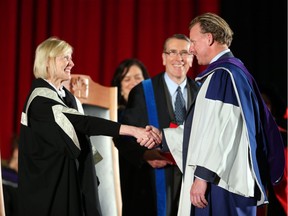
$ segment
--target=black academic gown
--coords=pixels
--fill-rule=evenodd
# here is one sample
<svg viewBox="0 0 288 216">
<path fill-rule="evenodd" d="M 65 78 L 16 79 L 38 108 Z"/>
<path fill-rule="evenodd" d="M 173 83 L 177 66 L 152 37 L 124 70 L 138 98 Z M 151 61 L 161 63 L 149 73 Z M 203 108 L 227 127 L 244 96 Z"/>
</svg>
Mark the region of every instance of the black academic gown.
<svg viewBox="0 0 288 216">
<path fill-rule="evenodd" d="M 138 145 L 134 140 L 120 138 L 122 139 L 114 139 L 114 142 L 119 151 L 120 175 L 121 181 L 122 203 L 123 201 L 122 212 L 122 216 L 157 216 L 155 177 L 155 169 L 143 160 L 143 154 L 147 149 Z M 142 83 L 140 83 L 131 90 L 127 106 L 120 121 L 123 123 L 144 127 L 149 124 L 145 100 Z M 161 129 L 169 127 L 170 123 L 174 121 L 174 116 L 172 103 L 170 98 L 167 97 L 168 91 L 164 79 L 164 73 L 162 73 L 152 78 L 152 82 L 157 108 L 159 125 Z M 167 216 L 173 216 L 177 214 L 178 205 L 181 182 L 182 175 L 178 167 L 169 165 L 165 167 L 167 210 L 166 208 Z M 198 88 L 195 82 L 188 77 L 187 82 L 189 86 L 188 90 L 189 106 L 194 102 Z"/>
<path fill-rule="evenodd" d="M 101 215 L 98 194 L 96 176 L 91 146 L 88 136 L 93 135 L 98 135 L 117 136 L 119 132 L 120 127 L 119 123 L 109 121 L 95 117 L 84 116 L 75 109 L 77 107 L 75 97 L 65 89 L 67 102 L 71 108 L 64 104 L 54 89 L 49 83 L 42 79 L 36 79 L 33 83 L 31 91 L 29 95 L 23 111 L 26 115 L 22 113 L 19 146 L 19 211 L 22 216 L 59 216 L 96 216 Z M 29 97 L 33 98 L 32 102 L 28 100 Z M 29 106 L 28 110 L 25 109 Z"/>
</svg>

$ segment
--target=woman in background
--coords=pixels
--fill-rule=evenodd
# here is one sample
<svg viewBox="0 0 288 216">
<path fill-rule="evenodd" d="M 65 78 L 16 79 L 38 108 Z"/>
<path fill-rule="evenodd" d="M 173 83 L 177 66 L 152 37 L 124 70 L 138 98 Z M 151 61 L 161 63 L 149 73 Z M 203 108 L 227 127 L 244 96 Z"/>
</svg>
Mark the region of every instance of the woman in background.
<svg viewBox="0 0 288 216">
<path fill-rule="evenodd" d="M 145 66 L 142 62 L 137 59 L 133 58 L 129 58 L 124 60 L 119 64 L 114 73 L 111 85 L 114 86 L 118 87 L 118 121 L 121 122 L 121 117 L 122 113 L 126 106 L 128 99 L 129 93 L 133 87 L 145 79 L 149 78 L 149 75 L 147 70 Z"/>
<path fill-rule="evenodd" d="M 140 60 L 133 58 L 129 58 L 131 59 L 126 59 L 121 62 L 116 69 L 114 73 L 111 85 L 118 87 L 118 122 L 122 123 L 121 122 L 121 118 L 125 109 L 128 99 L 129 94 L 132 88 L 144 80 L 149 78 L 148 72 L 144 64 Z M 129 182 L 132 180 L 126 179 L 130 176 L 129 173 L 134 169 L 131 169 L 131 164 L 123 157 L 119 153 L 120 182 L 122 199 L 122 203 L 125 204 L 127 199 L 126 197 L 130 193 Z"/>
</svg>

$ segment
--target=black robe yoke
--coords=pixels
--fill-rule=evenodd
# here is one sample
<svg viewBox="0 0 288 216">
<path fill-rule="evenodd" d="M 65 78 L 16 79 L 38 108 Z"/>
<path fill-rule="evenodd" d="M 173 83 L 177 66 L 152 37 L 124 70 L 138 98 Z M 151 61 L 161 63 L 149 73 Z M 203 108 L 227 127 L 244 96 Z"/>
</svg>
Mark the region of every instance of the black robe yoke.
<svg viewBox="0 0 288 216">
<path fill-rule="evenodd" d="M 96 176 L 91 146 L 88 136 L 93 135 L 97 135 L 118 136 L 121 124 L 96 117 L 86 116 L 80 113 L 75 109 L 67 107 L 50 84 L 42 79 L 36 79 L 33 84 L 21 117 L 21 123 L 19 147 L 19 211 L 22 216 L 90 216 L 102 215 L 99 203 Z M 67 91 L 69 98 L 73 97 L 71 93 Z"/>
</svg>

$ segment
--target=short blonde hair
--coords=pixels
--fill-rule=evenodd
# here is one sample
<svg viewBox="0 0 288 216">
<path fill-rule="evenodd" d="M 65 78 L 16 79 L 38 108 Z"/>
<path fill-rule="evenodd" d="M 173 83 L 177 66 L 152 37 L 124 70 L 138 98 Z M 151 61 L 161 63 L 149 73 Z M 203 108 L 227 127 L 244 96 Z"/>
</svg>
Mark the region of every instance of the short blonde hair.
<svg viewBox="0 0 288 216">
<path fill-rule="evenodd" d="M 225 20 L 219 16 L 213 13 L 205 13 L 203 14 L 198 16 L 191 21 L 189 25 L 189 29 L 190 31 L 192 27 L 198 23 L 200 24 L 201 32 L 202 33 L 210 33 L 213 35 L 213 39 L 219 43 L 222 44 L 226 44 L 229 48 L 231 44 L 233 39 L 233 31 Z"/>
<path fill-rule="evenodd" d="M 33 70 L 35 78 L 40 78 L 47 79 L 49 75 L 47 69 L 47 65 L 48 67 L 49 60 L 53 60 L 50 62 L 54 62 L 54 68 L 55 66 L 55 58 L 63 54 L 70 53 L 72 54 L 73 51 L 73 47 L 65 41 L 61 40 L 56 37 L 51 37 L 39 44 L 36 50 L 35 55 L 34 66 Z"/>
</svg>

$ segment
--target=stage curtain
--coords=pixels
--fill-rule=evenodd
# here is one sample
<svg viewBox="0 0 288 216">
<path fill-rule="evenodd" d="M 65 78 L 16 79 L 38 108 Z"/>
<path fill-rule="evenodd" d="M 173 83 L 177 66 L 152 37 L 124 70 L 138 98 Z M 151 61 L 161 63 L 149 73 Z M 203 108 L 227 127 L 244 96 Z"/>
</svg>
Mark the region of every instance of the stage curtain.
<svg viewBox="0 0 288 216">
<path fill-rule="evenodd" d="M 55 36 L 67 41 L 74 47 L 73 59 L 75 64 L 72 72 L 89 75 L 95 81 L 103 85 L 109 85 L 115 68 L 123 59 L 132 57 L 139 58 L 147 67 L 152 76 L 164 70 L 161 57 L 163 43 L 166 38 L 176 33 L 189 34 L 188 25 L 192 18 L 200 13 L 208 11 L 218 13 L 218 0 L 118 0 L 11 0 L 0 0 L 0 48 L 1 81 L 0 90 L 2 94 L 2 104 L 0 108 L 1 123 L 0 128 L 0 143 L 2 158 L 7 159 L 11 153 L 11 139 L 13 135 L 19 133 L 21 112 L 33 78 L 33 64 L 35 49 L 39 43 L 51 36 Z M 192 69 L 189 73 L 193 76 L 198 68 Z"/>
</svg>

